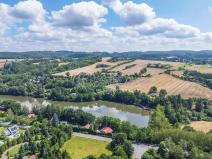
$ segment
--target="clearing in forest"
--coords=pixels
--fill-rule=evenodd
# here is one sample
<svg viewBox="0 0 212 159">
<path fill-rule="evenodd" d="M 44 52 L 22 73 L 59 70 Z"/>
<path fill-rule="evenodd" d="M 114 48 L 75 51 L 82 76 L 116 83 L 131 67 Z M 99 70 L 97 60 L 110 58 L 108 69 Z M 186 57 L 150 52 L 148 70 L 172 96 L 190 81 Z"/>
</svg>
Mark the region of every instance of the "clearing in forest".
<svg viewBox="0 0 212 159">
<path fill-rule="evenodd" d="M 206 121 L 195 121 L 191 122 L 192 123 L 188 126 L 190 126 L 196 130 L 197 131 L 201 131 L 205 133 L 210 132 L 208 131 L 212 130 L 212 122 Z"/>
<path fill-rule="evenodd" d="M 161 75 L 156 75 L 152 77 L 144 77 L 125 83 L 118 84 L 114 84 L 107 86 L 108 88 L 115 89 L 117 85 L 122 90 L 126 90 L 130 91 L 139 90 L 142 92 L 148 93 L 149 89 L 153 86 L 156 86 L 158 89 L 158 91 L 162 89 L 165 89 L 168 93 L 170 95 L 176 95 L 180 94 L 183 98 L 192 98 L 199 97 L 203 98 L 212 99 L 212 91 L 208 88 L 204 87 L 199 84 L 192 82 L 186 81 L 170 76 L 172 75 L 163 74 L 159 74 Z"/>
<path fill-rule="evenodd" d="M 99 140 L 84 138 L 75 136 L 73 137 L 63 145 L 62 150 L 64 150 L 69 154 L 71 158 L 76 159 L 81 159 L 86 157 L 89 155 L 95 155 L 93 156 L 98 157 L 102 154 L 110 155 L 111 153 L 111 151 L 107 149 L 109 142 L 105 141 L 99 141 Z"/>
</svg>

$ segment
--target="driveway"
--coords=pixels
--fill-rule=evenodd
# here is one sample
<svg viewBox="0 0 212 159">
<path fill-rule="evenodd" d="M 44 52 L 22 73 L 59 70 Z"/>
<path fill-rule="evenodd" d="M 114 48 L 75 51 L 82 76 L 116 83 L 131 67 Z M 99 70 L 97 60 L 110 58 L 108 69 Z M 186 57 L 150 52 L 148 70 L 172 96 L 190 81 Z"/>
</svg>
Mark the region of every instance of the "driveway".
<svg viewBox="0 0 212 159">
<path fill-rule="evenodd" d="M 134 149 L 134 153 L 132 158 L 135 159 L 141 159 L 141 157 L 148 149 L 152 148 L 156 149 L 157 148 L 150 145 L 142 144 L 133 144 Z M 76 136 L 86 138 L 98 140 L 111 142 L 113 140 L 110 138 L 104 137 L 95 135 L 85 134 L 78 133 L 74 132 L 73 135 L 74 136 Z"/>
</svg>

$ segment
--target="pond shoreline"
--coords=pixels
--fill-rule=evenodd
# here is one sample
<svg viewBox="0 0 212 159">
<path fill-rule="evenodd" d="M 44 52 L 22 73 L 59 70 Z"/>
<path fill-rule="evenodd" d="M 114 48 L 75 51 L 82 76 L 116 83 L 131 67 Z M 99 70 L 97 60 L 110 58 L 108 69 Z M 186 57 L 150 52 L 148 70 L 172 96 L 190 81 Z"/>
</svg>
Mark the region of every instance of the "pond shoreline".
<svg viewBox="0 0 212 159">
<path fill-rule="evenodd" d="M 0 95 L 0 100 L 13 100 L 18 102 L 23 106 L 27 107 L 29 110 L 33 108 L 31 107 L 38 106 L 46 106 L 50 104 L 52 104 L 56 106 L 67 107 L 73 108 L 76 109 L 81 109 L 86 112 L 90 113 L 97 117 L 102 116 L 110 116 L 116 118 L 118 118 L 123 121 L 129 121 L 130 123 L 135 125 L 139 127 L 145 127 L 148 125 L 149 117 L 149 111 L 143 109 L 134 105 L 129 105 L 112 102 L 104 101 L 83 102 L 71 102 L 57 101 L 47 100 L 43 98 L 35 98 L 28 96 L 16 96 Z"/>
</svg>

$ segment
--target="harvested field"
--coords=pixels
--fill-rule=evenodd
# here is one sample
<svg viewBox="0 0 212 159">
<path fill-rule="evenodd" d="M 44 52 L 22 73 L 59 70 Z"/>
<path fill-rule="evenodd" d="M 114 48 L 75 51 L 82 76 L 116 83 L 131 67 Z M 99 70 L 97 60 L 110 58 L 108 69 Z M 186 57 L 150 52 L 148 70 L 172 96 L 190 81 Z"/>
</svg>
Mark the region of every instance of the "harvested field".
<svg viewBox="0 0 212 159">
<path fill-rule="evenodd" d="M 204 121 L 195 121 L 191 122 L 192 123 L 188 126 L 190 126 L 196 130 L 197 131 L 201 131 L 205 133 L 210 132 L 208 131 L 212 130 L 212 122 Z"/>
<path fill-rule="evenodd" d="M 0 68 L 3 68 L 4 66 L 7 62 L 7 60 L 1 59 L 0 60 Z"/>
<path fill-rule="evenodd" d="M 113 66 L 118 64 L 119 63 L 123 62 L 124 61 L 115 62 L 117 63 L 112 63 L 108 62 L 108 59 L 111 59 L 108 57 L 104 58 L 103 57 L 102 61 L 91 65 L 87 66 L 72 70 L 68 71 L 66 71 L 54 74 L 54 75 L 59 76 L 66 76 L 67 72 L 69 72 L 70 76 L 74 76 L 78 75 L 82 73 L 88 74 L 92 74 L 99 71 L 102 71 L 103 68 L 96 68 L 96 65 L 101 64 L 109 65 L 109 68 Z"/>
<path fill-rule="evenodd" d="M 121 72 L 125 75 L 130 75 L 135 73 L 139 73 L 140 71 L 141 70 L 147 67 L 147 65 L 151 63 L 151 64 L 155 64 L 159 63 L 164 64 L 168 64 L 172 66 L 174 67 L 172 68 L 176 68 L 182 65 L 184 65 L 183 63 L 177 62 L 170 62 L 160 61 L 144 60 L 136 60 L 129 63 L 125 64 L 124 64 L 114 68 L 115 69 L 109 70 L 112 71 L 117 72 Z M 155 73 L 157 74 L 163 72 L 165 72 L 161 70 L 163 69 L 150 69 L 150 74 L 155 75 Z M 127 66 L 132 65 L 135 64 L 135 66 L 127 69 L 124 68 Z"/>
<path fill-rule="evenodd" d="M 122 90 L 126 90 L 130 91 L 139 90 L 142 92 L 148 93 L 149 89 L 153 86 L 156 86 L 158 89 L 158 91 L 162 89 L 168 90 L 167 91 L 169 95 L 176 95 L 180 94 L 183 98 L 201 97 L 203 98 L 212 99 L 212 92 L 211 90 L 196 83 L 182 80 L 171 76 L 172 75 L 163 74 L 159 74 L 161 75 L 156 75 L 152 77 L 143 77 L 136 80 L 125 83 L 119 84 L 115 84 L 107 86 L 108 88 L 115 89 L 117 85 Z"/>
<path fill-rule="evenodd" d="M 191 70 L 196 71 L 202 73 L 203 73 L 207 74 L 205 73 L 212 74 L 212 67 L 208 65 L 194 65 L 186 67 L 187 70 Z"/>
<path fill-rule="evenodd" d="M 184 71 L 172 71 L 171 73 L 174 75 L 181 77 L 183 75 Z"/>
<path fill-rule="evenodd" d="M 156 75 L 163 73 L 164 73 L 165 69 L 153 68 L 147 68 L 147 73 L 153 76 Z"/>
</svg>

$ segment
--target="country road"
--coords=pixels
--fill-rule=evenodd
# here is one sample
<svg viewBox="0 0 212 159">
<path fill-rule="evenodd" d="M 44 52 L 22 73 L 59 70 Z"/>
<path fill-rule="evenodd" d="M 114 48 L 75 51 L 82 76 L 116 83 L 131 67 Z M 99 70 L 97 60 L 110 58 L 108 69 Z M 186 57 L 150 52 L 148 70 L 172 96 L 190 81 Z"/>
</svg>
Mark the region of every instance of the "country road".
<svg viewBox="0 0 212 159">
<path fill-rule="evenodd" d="M 134 150 L 133 159 L 141 159 L 141 157 L 148 149 L 153 148 L 155 149 L 156 147 L 144 144 L 133 144 Z M 95 135 L 85 134 L 78 133 L 74 132 L 73 135 L 74 136 L 76 136 L 86 138 L 98 140 L 111 142 L 112 140 L 111 138 L 103 137 Z"/>
</svg>

